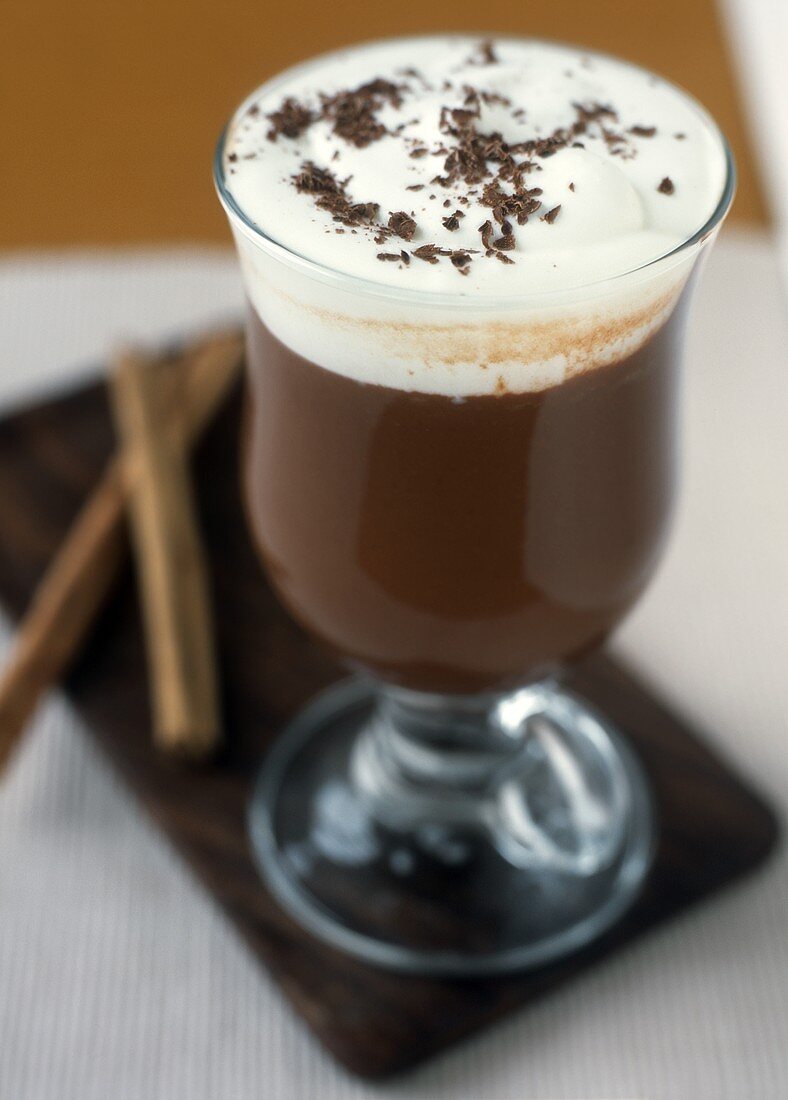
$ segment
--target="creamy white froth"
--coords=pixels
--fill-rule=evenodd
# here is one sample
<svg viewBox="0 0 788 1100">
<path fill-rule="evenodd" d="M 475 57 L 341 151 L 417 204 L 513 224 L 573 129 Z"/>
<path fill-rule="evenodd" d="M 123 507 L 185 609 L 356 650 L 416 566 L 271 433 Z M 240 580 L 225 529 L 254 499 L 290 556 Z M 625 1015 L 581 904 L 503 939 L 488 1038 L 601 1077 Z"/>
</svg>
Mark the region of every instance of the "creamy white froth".
<svg viewBox="0 0 788 1100">
<path fill-rule="evenodd" d="M 379 285 L 381 295 L 357 293 L 266 253 L 238 218 L 234 225 L 251 301 L 275 335 L 304 357 L 362 380 L 453 395 L 537 388 L 560 381 L 566 374 L 615 360 L 640 345 L 668 315 L 692 265 L 691 252 L 644 273 L 639 269 L 674 249 L 704 226 L 717 207 L 726 184 L 726 156 L 718 130 L 693 100 L 667 82 L 623 62 L 568 47 L 529 41 L 495 39 L 490 63 L 478 39 L 433 37 L 377 43 L 348 49 L 291 70 L 263 87 L 241 106 L 231 124 L 224 150 L 225 185 L 246 220 L 287 250 L 329 270 Z M 338 95 L 380 79 L 397 88 L 396 96 L 372 97 L 372 123 L 378 136 L 367 143 L 323 106 Z M 354 225 L 336 219 L 336 209 L 319 207 L 319 195 L 294 185 L 307 165 L 329 172 L 349 204 L 377 204 L 377 210 Z M 451 173 L 451 156 L 465 132 L 493 138 L 481 179 Z M 457 303 L 439 308 L 386 300 L 384 287 L 452 296 Z M 534 191 L 524 219 L 490 205 L 490 182 L 505 196 Z M 412 236 L 387 231 L 391 214 L 404 211 L 416 224 Z M 514 178 L 500 177 L 502 147 L 510 165 L 523 168 Z M 427 244 L 447 252 L 431 264 L 417 254 Z M 293 126 L 279 113 L 286 99 L 299 107 Z"/>
</svg>

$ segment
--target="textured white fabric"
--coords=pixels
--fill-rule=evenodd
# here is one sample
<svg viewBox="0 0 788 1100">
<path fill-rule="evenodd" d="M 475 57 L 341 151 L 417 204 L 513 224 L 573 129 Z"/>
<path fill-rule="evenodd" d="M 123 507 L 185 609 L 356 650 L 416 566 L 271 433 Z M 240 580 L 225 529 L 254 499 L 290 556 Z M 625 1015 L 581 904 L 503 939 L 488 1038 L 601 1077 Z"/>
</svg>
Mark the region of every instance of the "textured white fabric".
<svg viewBox="0 0 788 1100">
<path fill-rule="evenodd" d="M 322 1053 L 228 925 L 95 753 L 63 701 L 53 699 L 41 713 L 0 787 L 0 1098 L 11 1100 L 372 1100 L 520 1100 L 552 1098 L 675 1100 L 778 1100 L 788 1093 L 788 856 L 781 852 L 761 874 L 655 933 L 545 1000 L 398 1083 L 377 1089 L 349 1079 Z M 788 328 L 772 251 L 765 239 L 727 233 L 711 257 L 697 298 L 687 371 L 685 485 L 675 536 L 658 579 L 618 637 L 617 647 L 672 701 L 712 734 L 716 745 L 782 807 L 788 807 L 788 490 L 788 382 L 785 353 Z M 9 258 L 0 263 L 0 400 L 7 405 L 33 390 L 75 377 L 67 368 L 97 359 L 116 336 L 157 339 L 233 313 L 241 299 L 233 259 L 228 253 Z"/>
</svg>

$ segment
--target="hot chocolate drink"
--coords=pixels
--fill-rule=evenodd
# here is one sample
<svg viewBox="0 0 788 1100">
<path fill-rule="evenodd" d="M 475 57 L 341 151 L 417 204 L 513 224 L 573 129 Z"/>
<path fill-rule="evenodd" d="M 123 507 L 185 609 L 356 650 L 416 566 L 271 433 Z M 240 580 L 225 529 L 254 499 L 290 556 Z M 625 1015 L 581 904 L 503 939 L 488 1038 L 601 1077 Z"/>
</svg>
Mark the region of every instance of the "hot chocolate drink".
<svg viewBox="0 0 788 1100">
<path fill-rule="evenodd" d="M 249 521 L 270 578 L 293 615 L 351 666 L 373 674 L 335 685 L 294 718 L 266 758 L 250 811 L 253 848 L 269 887 L 295 917 L 334 946 L 400 971 L 450 975 L 486 974 L 548 964 L 594 939 L 628 909 L 646 877 L 656 832 L 645 775 L 617 729 L 549 672 L 600 643 L 639 596 L 661 552 L 674 496 L 677 379 L 689 278 L 729 206 L 734 177 L 723 137 L 701 107 L 677 88 L 622 61 L 542 42 L 435 37 L 362 45 L 291 70 L 253 94 L 234 116 L 220 146 L 216 180 L 235 235 L 248 299 L 248 402 L 244 472 Z"/>
<path fill-rule="evenodd" d="M 603 639 L 643 589 L 660 551 L 673 499 L 674 406 L 682 296 L 692 258 L 669 254 L 714 214 L 727 168 L 715 129 L 700 108 L 675 88 L 618 61 L 542 43 L 425 39 L 360 47 L 293 71 L 256 94 L 238 111 L 225 146 L 226 185 L 240 217 L 234 225 L 249 294 L 249 410 L 245 473 L 250 522 L 273 581 L 293 615 L 349 662 L 397 685 L 432 692 L 466 693 L 507 689 L 582 653 Z M 249 229 L 267 236 L 279 262 L 255 247 Z"/>
<path fill-rule="evenodd" d="M 250 407 L 244 467 L 250 521 L 271 577 L 292 614 L 341 655 L 393 683 L 428 691 L 465 692 L 507 688 L 599 643 L 640 593 L 660 551 L 672 500 L 674 473 L 674 409 L 679 318 L 676 313 L 644 346 L 626 359 L 537 392 L 472 396 L 462 400 L 362 383 L 303 360 L 272 336 L 251 309 L 249 321 Z"/>
</svg>

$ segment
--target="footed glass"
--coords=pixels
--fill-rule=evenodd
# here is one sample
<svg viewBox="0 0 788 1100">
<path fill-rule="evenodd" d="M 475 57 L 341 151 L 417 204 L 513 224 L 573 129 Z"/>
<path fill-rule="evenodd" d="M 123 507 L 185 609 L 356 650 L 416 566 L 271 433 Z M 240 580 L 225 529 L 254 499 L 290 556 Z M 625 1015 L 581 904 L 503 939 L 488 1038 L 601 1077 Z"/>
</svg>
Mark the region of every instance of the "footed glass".
<svg viewBox="0 0 788 1100">
<path fill-rule="evenodd" d="M 289 724 L 263 762 L 249 810 L 252 846 L 263 877 L 280 902 L 312 933 L 359 958 L 400 971 L 463 977 L 542 966 L 586 945 L 620 918 L 643 888 L 658 828 L 646 778 L 634 752 L 608 718 L 563 687 L 561 669 L 600 645 L 644 590 L 662 553 L 675 495 L 678 383 L 687 300 L 698 262 L 728 211 L 734 186 L 730 154 L 724 191 L 710 220 L 674 250 L 633 271 L 583 287 L 494 300 L 397 289 L 328 269 L 285 248 L 246 217 L 227 187 L 222 139 L 215 160 L 216 183 L 236 240 L 249 299 L 245 492 L 251 529 L 272 583 L 294 618 L 349 665 L 355 676 L 326 690 Z M 282 334 L 319 321 L 329 334 L 325 355 L 335 357 L 371 331 L 406 333 L 415 348 L 423 334 L 462 332 L 481 359 L 511 339 L 513 359 L 556 325 L 587 347 L 599 318 L 633 317 L 633 300 L 651 328 L 603 365 L 538 392 L 456 397 L 367 383 L 293 349 Z"/>
</svg>

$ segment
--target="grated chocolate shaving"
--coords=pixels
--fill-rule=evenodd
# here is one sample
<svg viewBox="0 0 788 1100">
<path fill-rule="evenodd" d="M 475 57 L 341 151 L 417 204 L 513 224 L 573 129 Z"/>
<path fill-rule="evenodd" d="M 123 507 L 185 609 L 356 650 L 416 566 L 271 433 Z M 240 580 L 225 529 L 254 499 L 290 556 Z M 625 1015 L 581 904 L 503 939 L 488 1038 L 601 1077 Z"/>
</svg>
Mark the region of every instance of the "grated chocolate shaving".
<svg viewBox="0 0 788 1100">
<path fill-rule="evenodd" d="M 495 52 L 493 42 L 489 40 L 485 40 L 480 42 L 468 59 L 466 63 L 470 65 L 489 65 L 498 63 L 499 59 Z"/>
<path fill-rule="evenodd" d="M 493 249 L 493 241 L 494 231 L 493 224 L 490 220 L 486 220 L 479 228 L 480 233 L 483 246 L 488 256 Z"/>
<path fill-rule="evenodd" d="M 395 212 L 391 212 L 388 221 L 388 228 L 399 237 L 407 241 L 412 240 L 417 228 L 416 220 L 404 211 L 399 211 Z"/>
<path fill-rule="evenodd" d="M 555 221 L 561 209 L 561 204 L 559 204 L 542 215 L 541 220 L 552 225 Z"/>
<path fill-rule="evenodd" d="M 312 162 L 304 162 L 299 173 L 292 177 L 294 185 L 299 192 L 314 195 L 317 207 L 329 212 L 335 220 L 347 226 L 373 226 L 377 216 L 379 204 L 370 202 L 366 203 L 354 203 L 347 194 L 346 187 L 348 181 L 339 182 L 330 170 L 318 167 Z"/>
<path fill-rule="evenodd" d="M 448 254 L 448 251 L 440 248 L 436 245 L 431 243 L 423 245 L 413 251 L 413 256 L 423 261 L 436 265 L 439 261 L 439 256 Z"/>
<path fill-rule="evenodd" d="M 442 219 L 443 226 L 448 230 L 453 232 L 459 229 L 459 219 L 460 219 L 466 216 L 462 210 L 456 209 L 452 214 Z"/>
<path fill-rule="evenodd" d="M 291 178 L 298 192 L 313 194 L 342 194 L 342 187 L 329 170 L 320 168 L 312 162 L 308 161 L 302 164 L 300 172 Z"/>
<path fill-rule="evenodd" d="M 467 273 L 466 269 L 471 262 L 471 254 L 476 250 L 462 249 L 445 249 L 431 243 L 419 247 L 413 251 L 412 255 L 417 258 L 433 265 L 438 263 L 440 257 L 448 257 L 453 265 L 463 273 Z"/>
<path fill-rule="evenodd" d="M 536 212 L 542 206 L 541 201 L 536 197 L 542 194 L 542 188 L 515 187 L 513 193 L 506 193 L 501 187 L 497 180 L 484 186 L 480 200 L 481 205 L 492 207 L 494 219 L 501 224 L 509 217 L 513 217 L 520 225 L 526 224 L 530 215 Z"/>
<path fill-rule="evenodd" d="M 278 109 L 266 116 L 272 124 L 267 133 L 267 139 L 273 143 L 280 135 L 292 139 L 298 137 L 304 130 L 308 128 L 317 117 L 315 113 L 292 97 L 286 97 Z"/>
<path fill-rule="evenodd" d="M 675 186 L 671 179 L 666 176 L 662 180 L 658 186 L 657 191 L 664 194 L 669 195 L 673 194 L 675 190 Z"/>
<path fill-rule="evenodd" d="M 377 112 L 385 103 L 398 108 L 402 105 L 403 86 L 381 78 L 376 78 L 353 89 L 321 97 L 322 107 L 321 117 L 333 122 L 333 132 L 358 148 L 363 148 L 384 136 L 388 131 L 377 119 Z"/>
</svg>

